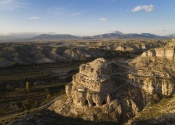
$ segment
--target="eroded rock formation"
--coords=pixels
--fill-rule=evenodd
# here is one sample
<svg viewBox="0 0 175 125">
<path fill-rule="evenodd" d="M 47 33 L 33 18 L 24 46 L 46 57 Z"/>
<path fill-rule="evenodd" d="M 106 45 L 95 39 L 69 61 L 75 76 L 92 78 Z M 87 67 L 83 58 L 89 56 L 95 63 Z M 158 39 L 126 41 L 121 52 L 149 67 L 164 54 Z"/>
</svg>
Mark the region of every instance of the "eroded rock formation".
<svg viewBox="0 0 175 125">
<path fill-rule="evenodd" d="M 168 97 L 172 96 L 175 92 L 174 80 L 175 76 L 174 51 L 175 43 L 171 42 L 166 45 L 162 47 L 150 50 L 146 52 L 132 60 L 128 63 L 123 61 L 115 61 L 111 62 L 107 61 L 102 58 L 97 59 L 94 61 L 86 64 L 82 64 L 80 67 L 79 73 L 73 76 L 72 84 L 66 85 L 66 96 L 62 97 L 65 99 L 59 99 L 49 108 L 60 114 L 67 116 L 76 117 L 80 117 L 87 120 L 98 121 L 108 121 L 112 120 L 118 123 L 122 123 L 127 122 L 127 120 L 134 117 L 139 111 L 143 110 L 145 106 L 157 103 L 164 97 Z"/>
<path fill-rule="evenodd" d="M 135 100 L 138 99 L 142 100 L 144 93 L 139 89 L 132 85 L 127 83 L 127 73 L 125 67 L 121 67 L 119 63 L 114 61 L 112 62 L 106 60 L 102 58 L 98 58 L 92 62 L 86 64 L 82 64 L 79 69 L 79 73 L 73 76 L 72 84 L 66 85 L 65 91 L 66 89 L 66 98 L 65 96 L 61 99 L 58 100 L 49 108 L 60 114 L 67 116 L 76 117 L 80 117 L 87 120 L 98 121 L 107 121 L 111 120 L 119 123 L 124 121 L 134 116 L 139 111 L 143 108 L 145 104 Z M 136 94 L 133 98 L 132 94 Z"/>
<path fill-rule="evenodd" d="M 80 66 L 80 70 L 78 74 L 74 75 L 73 78 L 72 85 L 67 85 L 66 88 L 67 91 L 66 92 L 67 96 L 71 96 L 72 99 L 74 104 L 80 106 L 84 106 L 88 105 L 90 107 L 94 105 L 99 106 L 103 105 L 101 104 L 106 104 L 107 100 L 107 98 L 115 92 L 116 86 L 115 81 L 113 81 L 110 77 L 110 76 L 112 73 L 113 72 L 111 66 L 110 68 L 110 63 L 107 63 L 103 58 L 99 58 L 94 61 L 87 64 L 83 64 Z"/>
</svg>

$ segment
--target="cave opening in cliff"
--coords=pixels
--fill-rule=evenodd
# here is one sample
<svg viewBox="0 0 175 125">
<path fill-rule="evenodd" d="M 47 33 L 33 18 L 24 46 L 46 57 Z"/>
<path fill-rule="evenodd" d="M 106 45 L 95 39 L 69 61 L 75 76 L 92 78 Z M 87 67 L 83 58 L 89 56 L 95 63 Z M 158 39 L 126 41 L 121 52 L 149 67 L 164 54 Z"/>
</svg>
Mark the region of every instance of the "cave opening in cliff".
<svg viewBox="0 0 175 125">
<path fill-rule="evenodd" d="M 92 106 L 96 106 L 96 105 L 93 101 Z"/>
<path fill-rule="evenodd" d="M 106 100 L 105 99 L 102 103 L 102 105 L 105 105 L 106 104 Z"/>
<path fill-rule="evenodd" d="M 88 101 L 86 99 L 85 101 L 85 106 L 89 105 L 88 104 Z"/>
</svg>

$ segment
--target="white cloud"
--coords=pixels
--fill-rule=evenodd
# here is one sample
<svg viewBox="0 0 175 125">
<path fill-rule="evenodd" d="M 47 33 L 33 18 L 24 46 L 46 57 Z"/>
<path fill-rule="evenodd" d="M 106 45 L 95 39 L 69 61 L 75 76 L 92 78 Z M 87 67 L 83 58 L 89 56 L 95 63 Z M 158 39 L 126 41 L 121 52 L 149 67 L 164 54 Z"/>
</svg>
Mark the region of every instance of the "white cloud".
<svg viewBox="0 0 175 125">
<path fill-rule="evenodd" d="M 105 21 L 103 22 L 110 20 L 107 18 L 99 18 L 100 21 Z"/>
<path fill-rule="evenodd" d="M 135 7 L 133 10 L 132 8 L 132 12 L 136 12 L 142 10 L 143 9 L 142 6 L 139 6 Z"/>
<path fill-rule="evenodd" d="M 13 10 L 19 8 L 24 4 L 24 0 L 0 0 L 0 10 Z"/>
<path fill-rule="evenodd" d="M 149 12 L 154 10 L 154 6 L 152 5 L 144 5 L 143 8 L 145 11 Z"/>
<path fill-rule="evenodd" d="M 143 10 L 147 12 L 150 12 L 154 10 L 154 6 L 150 4 L 151 5 L 140 5 L 131 10 L 133 12 L 137 12 Z"/>
<path fill-rule="evenodd" d="M 35 17 L 37 16 L 28 18 L 26 19 L 32 20 L 36 20 L 41 18 L 39 17 Z"/>
</svg>

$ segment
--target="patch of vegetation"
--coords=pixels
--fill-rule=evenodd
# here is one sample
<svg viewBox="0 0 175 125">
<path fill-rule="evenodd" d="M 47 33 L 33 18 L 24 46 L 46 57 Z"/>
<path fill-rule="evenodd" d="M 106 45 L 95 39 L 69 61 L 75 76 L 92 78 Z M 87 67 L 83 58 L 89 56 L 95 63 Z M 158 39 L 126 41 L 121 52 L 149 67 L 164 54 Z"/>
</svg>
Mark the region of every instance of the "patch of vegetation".
<svg viewBox="0 0 175 125">
<path fill-rule="evenodd" d="M 166 112 L 162 111 L 168 108 L 169 103 L 173 98 L 174 97 L 169 97 L 167 98 L 162 99 L 159 103 L 155 104 L 154 104 L 150 106 L 145 107 L 145 109 L 138 114 L 134 119 L 135 121 L 139 121 L 146 120 L 154 119 L 158 118 L 162 116 L 169 111 L 167 109 Z M 169 110 L 171 110 L 170 108 Z"/>
</svg>

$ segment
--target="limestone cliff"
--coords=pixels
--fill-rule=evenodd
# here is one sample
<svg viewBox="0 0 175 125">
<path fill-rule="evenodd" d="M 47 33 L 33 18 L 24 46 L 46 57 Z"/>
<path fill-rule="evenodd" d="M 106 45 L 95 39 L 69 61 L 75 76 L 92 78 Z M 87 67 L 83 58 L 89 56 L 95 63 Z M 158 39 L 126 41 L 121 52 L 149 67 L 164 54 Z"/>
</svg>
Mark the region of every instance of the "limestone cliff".
<svg viewBox="0 0 175 125">
<path fill-rule="evenodd" d="M 72 83 L 66 86 L 66 95 L 57 100 L 49 109 L 54 111 L 62 115 L 74 117 L 80 117 L 86 120 L 97 121 L 114 121 L 118 123 L 122 123 L 130 118 L 134 117 L 138 111 L 142 110 L 146 103 L 143 101 L 147 94 L 139 88 L 136 87 L 131 84 L 129 84 L 127 79 L 128 69 L 122 66 L 123 64 L 118 61 L 114 61 L 110 62 L 102 58 L 98 58 L 92 62 L 86 64 L 82 64 L 79 69 L 79 73 L 73 76 Z"/>
<path fill-rule="evenodd" d="M 171 42 L 166 45 L 162 47 L 154 49 L 148 50 L 150 51 L 145 52 L 140 56 L 134 59 L 129 63 L 131 67 L 135 68 L 137 72 L 133 73 L 128 75 L 131 80 L 133 81 L 134 85 L 139 87 L 151 94 L 158 94 L 162 96 L 170 96 L 174 94 L 175 92 L 174 80 L 175 72 L 174 56 L 175 52 L 175 43 L 173 42 Z"/>
<path fill-rule="evenodd" d="M 86 120 L 97 121 L 114 121 L 117 123 L 124 123 L 131 118 L 135 116 L 146 107 L 153 105 L 161 101 L 162 98 L 171 97 L 175 92 L 175 88 L 174 81 L 175 75 L 174 52 L 174 48 L 175 44 L 173 41 L 162 47 L 150 50 L 146 52 L 132 60 L 128 64 L 128 61 L 114 60 L 116 61 L 108 61 L 102 58 L 97 59 L 92 62 L 86 64 L 82 64 L 79 69 L 79 73 L 73 76 L 72 83 L 66 86 L 66 95 L 63 96 L 52 105 L 49 109 L 54 111 L 62 115 L 73 117 L 77 117 L 82 118 Z"/>
<path fill-rule="evenodd" d="M 166 44 L 165 40 L 164 42 L 159 40 L 159 42 L 158 40 L 155 44 L 153 41 L 150 41 L 150 43 L 147 43 L 144 41 L 137 43 L 139 42 L 135 42 L 131 40 L 127 41 L 127 43 L 123 43 L 116 46 L 115 50 L 117 51 L 128 52 L 143 52 L 153 48 L 156 48 L 164 45 Z"/>
<path fill-rule="evenodd" d="M 66 86 L 66 90 L 67 96 L 70 96 L 70 94 L 72 99 L 73 97 L 73 102 L 75 105 L 84 106 L 85 106 L 87 102 L 90 108 L 93 104 L 101 107 L 102 103 L 106 103 L 107 99 L 108 96 L 112 95 L 117 87 L 115 81 L 114 81 L 110 78 L 110 74 L 112 74 L 112 70 L 110 67 L 110 63 L 105 63 L 105 60 L 102 58 L 100 58 L 96 60 L 87 64 L 83 64 L 80 66 L 80 70 L 79 73 L 74 76 L 73 77 L 72 85 L 68 85 Z M 68 88 L 72 88 L 71 90 Z"/>
<path fill-rule="evenodd" d="M 162 47 L 154 49 L 148 50 L 150 51 L 145 52 L 140 56 L 134 59 L 130 62 L 130 66 L 136 69 L 137 72 L 134 74 L 128 74 L 129 78 L 133 81 L 133 84 L 139 88 L 143 89 L 145 92 L 150 94 L 158 103 L 156 104 L 150 105 L 145 107 L 143 111 L 136 115 L 136 117 L 131 120 L 126 124 L 129 125 L 149 125 L 168 124 L 173 125 L 175 121 L 174 115 L 175 113 L 174 109 L 174 105 L 175 83 L 174 85 L 175 77 L 175 66 L 174 62 L 175 62 L 174 56 L 175 52 L 175 43 L 174 39 L 171 41 L 166 45 Z M 164 97 L 162 100 L 160 98 Z"/>
</svg>

